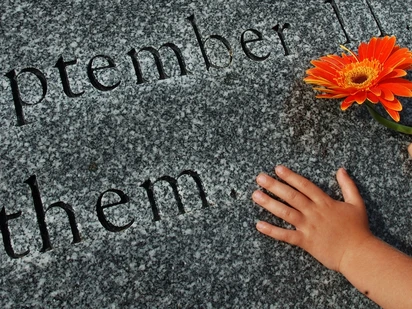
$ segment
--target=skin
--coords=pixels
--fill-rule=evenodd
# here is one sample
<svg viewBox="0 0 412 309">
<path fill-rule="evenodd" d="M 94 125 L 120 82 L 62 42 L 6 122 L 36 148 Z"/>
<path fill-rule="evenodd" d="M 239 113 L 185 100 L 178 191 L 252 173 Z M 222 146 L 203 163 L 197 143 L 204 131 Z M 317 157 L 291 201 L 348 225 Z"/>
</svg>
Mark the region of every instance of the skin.
<svg viewBox="0 0 412 309">
<path fill-rule="evenodd" d="M 343 194 L 344 202 L 335 200 L 330 197 L 310 181 L 283 166 L 277 166 L 275 170 L 276 174 L 283 182 L 277 180 L 263 173 L 259 174 L 256 180 L 259 185 L 286 202 L 286 204 L 274 199 L 260 190 L 256 190 L 252 196 L 253 200 L 276 216 L 295 226 L 295 230 L 283 229 L 262 221 L 257 222 L 256 228 L 262 233 L 273 238 L 299 247 L 305 250 L 326 267 L 341 273 L 360 291 L 383 308 L 412 308 L 412 258 L 395 249 L 373 235 L 369 228 L 366 208 L 355 184 L 343 168 L 339 169 L 337 173 L 337 179 Z"/>
</svg>

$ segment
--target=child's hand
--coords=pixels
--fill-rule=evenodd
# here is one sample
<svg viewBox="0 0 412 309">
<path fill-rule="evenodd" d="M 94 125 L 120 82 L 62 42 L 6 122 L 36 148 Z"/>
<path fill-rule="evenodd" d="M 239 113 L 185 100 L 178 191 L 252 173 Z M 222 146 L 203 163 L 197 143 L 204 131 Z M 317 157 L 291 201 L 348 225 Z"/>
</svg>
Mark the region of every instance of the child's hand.
<svg viewBox="0 0 412 309">
<path fill-rule="evenodd" d="M 277 216 L 294 225 L 297 230 L 289 230 L 273 226 L 265 222 L 257 222 L 257 229 L 264 234 L 300 247 L 307 251 L 328 268 L 341 272 L 356 288 L 384 308 L 412 308 L 412 300 L 410 292 L 412 288 L 412 258 L 404 254 L 372 235 L 368 227 L 367 215 L 363 201 L 354 183 L 343 168 L 337 171 L 337 179 L 341 188 L 345 202 L 340 202 L 332 199 L 319 188 L 303 177 L 282 166 L 278 166 L 275 171 L 277 175 L 289 185 L 280 182 L 264 174 L 260 174 L 257 178 L 257 183 L 264 188 L 276 195 L 291 206 L 287 206 L 258 190 L 253 193 L 253 200 Z"/>
<path fill-rule="evenodd" d="M 278 166 L 275 170 L 276 174 L 289 185 L 280 182 L 263 173 L 257 177 L 257 183 L 289 204 L 288 206 L 272 198 L 258 189 L 251 195 L 254 201 L 278 217 L 295 226 L 296 230 L 283 229 L 262 221 L 258 222 L 256 226 L 260 232 L 274 238 L 300 247 L 308 252 L 329 269 L 343 271 L 340 267 L 342 260 L 366 240 L 373 237 L 369 229 L 367 215 L 364 203 L 354 183 L 343 168 L 339 169 L 337 173 L 337 179 L 342 191 L 345 202 L 335 201 L 307 179 L 295 173 L 283 166 Z"/>
</svg>

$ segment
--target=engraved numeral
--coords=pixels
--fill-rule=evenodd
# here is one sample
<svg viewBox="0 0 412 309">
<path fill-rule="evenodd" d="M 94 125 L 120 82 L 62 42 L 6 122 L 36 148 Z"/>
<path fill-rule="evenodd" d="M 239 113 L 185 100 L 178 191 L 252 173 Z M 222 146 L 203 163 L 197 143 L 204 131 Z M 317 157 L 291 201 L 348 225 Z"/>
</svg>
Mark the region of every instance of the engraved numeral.
<svg viewBox="0 0 412 309">
<path fill-rule="evenodd" d="M 342 16 L 341 15 L 338 7 L 335 1 L 336 0 L 325 0 L 325 3 L 329 3 L 332 7 L 341 27 L 346 39 L 346 42 L 343 44 L 347 44 L 351 42 L 351 39 L 345 28 Z M 382 26 L 370 2 L 370 0 L 365 0 L 371 14 L 380 32 L 380 37 L 387 35 Z"/>
<path fill-rule="evenodd" d="M 337 6 L 335 2 L 335 0 L 326 0 L 325 3 L 327 3 L 331 4 L 332 7 L 341 27 L 346 39 L 346 42 L 343 44 L 347 44 L 351 42 L 351 40 L 344 26 L 344 24 L 343 19 Z"/>
<path fill-rule="evenodd" d="M 370 11 L 375 21 L 380 32 L 380 37 L 384 37 L 386 34 L 386 33 L 383 29 L 381 24 L 375 13 L 373 8 L 369 0 L 365 0 Z"/>
</svg>

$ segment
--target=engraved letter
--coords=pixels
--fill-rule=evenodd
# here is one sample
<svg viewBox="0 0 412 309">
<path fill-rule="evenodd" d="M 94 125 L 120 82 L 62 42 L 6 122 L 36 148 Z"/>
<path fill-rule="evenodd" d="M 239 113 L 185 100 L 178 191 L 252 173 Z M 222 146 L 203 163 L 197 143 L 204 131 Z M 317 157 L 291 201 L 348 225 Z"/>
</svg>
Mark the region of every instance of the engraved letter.
<svg viewBox="0 0 412 309">
<path fill-rule="evenodd" d="M 185 212 L 181 199 L 178 188 L 177 184 L 177 180 L 183 175 L 188 175 L 192 177 L 196 184 L 202 203 L 202 208 L 209 207 L 203 187 L 202 183 L 198 174 L 194 171 L 189 170 L 185 170 L 178 175 L 177 179 L 169 176 L 163 176 L 157 179 L 152 183 L 149 179 L 139 186 L 145 188 L 152 209 L 153 215 L 153 221 L 158 221 L 161 219 L 154 195 L 153 189 L 155 184 L 160 181 L 166 181 L 171 187 L 173 191 L 174 197 L 176 201 L 179 213 L 180 214 L 184 214 Z"/>
<path fill-rule="evenodd" d="M 20 258 L 26 255 L 31 251 L 29 250 L 28 250 L 22 253 L 18 254 L 15 253 L 12 246 L 11 241 L 10 231 L 8 227 L 8 221 L 12 219 L 15 219 L 21 216 L 21 211 L 17 211 L 19 212 L 13 214 L 7 215 L 4 207 L 3 206 L 0 212 L 0 227 L 6 252 L 11 258 Z"/>
<path fill-rule="evenodd" d="M 106 217 L 103 210 L 107 208 L 127 203 L 129 202 L 129 198 L 125 193 L 120 190 L 114 189 L 109 189 L 102 193 L 99 197 L 96 206 L 96 210 L 98 218 L 103 227 L 112 232 L 119 232 L 124 230 L 128 228 L 134 223 L 134 219 L 127 224 L 123 226 L 117 226 L 109 222 Z M 120 197 L 120 201 L 115 203 L 104 205 L 102 205 L 102 199 L 104 195 L 105 194 L 109 192 L 111 192 L 116 194 Z"/>
<path fill-rule="evenodd" d="M 285 37 L 283 31 L 285 30 L 283 29 L 288 29 L 290 28 L 290 24 L 289 23 L 285 23 L 282 27 L 278 26 L 280 25 L 278 24 L 272 28 L 272 29 L 276 31 L 281 41 L 282 47 L 283 47 L 285 52 L 285 56 L 286 56 L 290 55 L 290 51 L 285 41 Z"/>
<path fill-rule="evenodd" d="M 176 45 L 172 43 L 165 43 L 158 49 L 151 47 L 145 47 L 141 48 L 138 52 L 133 48 L 127 53 L 132 59 L 133 65 L 137 79 L 137 84 L 141 84 L 148 81 L 142 77 L 143 75 L 140 62 L 138 58 L 139 53 L 143 51 L 148 51 L 153 55 L 156 67 L 158 71 L 159 76 L 159 80 L 164 80 L 170 77 L 165 73 L 163 63 L 161 59 L 160 50 L 165 47 L 170 48 L 174 53 L 178 61 L 181 76 L 190 74 L 190 72 L 188 71 L 180 49 Z"/>
<path fill-rule="evenodd" d="M 232 62 L 233 58 L 233 50 L 231 47 L 229 42 L 223 37 L 219 35 L 210 35 L 207 39 L 203 41 L 202 37 L 199 30 L 195 20 L 195 17 L 196 16 L 192 15 L 187 18 L 190 22 L 192 26 L 196 36 L 203 57 L 208 71 L 210 69 L 210 67 L 215 68 L 225 68 L 230 66 Z M 229 60 L 227 64 L 223 66 L 219 66 L 212 63 L 211 63 L 206 51 L 205 45 L 210 39 L 214 39 L 218 40 L 223 43 L 227 50 L 229 55 Z"/>
<path fill-rule="evenodd" d="M 40 251 L 45 252 L 52 249 L 52 248 L 46 222 L 45 221 L 45 215 L 47 211 L 51 208 L 59 207 L 65 211 L 68 217 L 69 222 L 71 229 L 73 237 L 72 243 L 77 243 L 81 241 L 80 234 L 77 227 L 74 211 L 71 205 L 65 203 L 60 201 L 51 205 L 44 211 L 43 205 L 40 192 L 37 181 L 36 177 L 37 176 L 33 175 L 23 182 L 28 184 L 31 190 L 32 196 L 33 201 L 41 236 L 43 245 Z"/>
<path fill-rule="evenodd" d="M 61 80 L 65 94 L 69 97 L 76 97 L 80 96 L 85 92 L 83 91 L 79 93 L 73 93 L 70 87 L 70 85 L 66 68 L 67 66 L 77 64 L 77 59 L 70 61 L 66 62 L 64 61 L 62 56 L 61 55 L 55 66 L 55 67 L 59 69 L 59 72 Z"/>
<path fill-rule="evenodd" d="M 14 103 L 17 119 L 17 126 L 21 126 L 27 124 L 24 116 L 23 109 L 23 105 L 34 105 L 39 103 L 45 98 L 47 91 L 47 81 L 45 75 L 39 70 L 35 68 L 26 68 L 21 70 L 19 74 L 16 74 L 16 70 L 12 70 L 4 75 L 10 79 L 11 86 Z M 42 86 L 42 97 L 37 102 L 33 103 L 24 102 L 21 97 L 17 80 L 21 73 L 31 73 L 35 75 L 40 81 Z"/>
<path fill-rule="evenodd" d="M 247 57 L 255 61 L 263 61 L 267 59 L 270 55 L 270 53 L 269 53 L 265 56 L 257 56 L 253 54 L 247 46 L 248 43 L 261 41 L 263 40 L 262 35 L 262 33 L 254 29 L 248 29 L 243 32 L 241 36 L 241 46 Z M 245 40 L 245 34 L 248 32 L 252 32 L 255 35 L 258 37 L 254 39 Z"/>
<path fill-rule="evenodd" d="M 120 85 L 120 81 L 115 84 L 111 86 L 106 86 L 100 83 L 97 79 L 94 73 L 94 71 L 113 68 L 117 66 L 115 64 L 113 59 L 108 56 L 102 55 L 97 55 L 90 60 L 87 69 L 87 73 L 90 81 L 95 88 L 101 91 L 108 91 L 112 90 L 116 88 Z M 97 57 L 107 60 L 108 64 L 107 66 L 93 68 L 93 62 Z"/>
</svg>

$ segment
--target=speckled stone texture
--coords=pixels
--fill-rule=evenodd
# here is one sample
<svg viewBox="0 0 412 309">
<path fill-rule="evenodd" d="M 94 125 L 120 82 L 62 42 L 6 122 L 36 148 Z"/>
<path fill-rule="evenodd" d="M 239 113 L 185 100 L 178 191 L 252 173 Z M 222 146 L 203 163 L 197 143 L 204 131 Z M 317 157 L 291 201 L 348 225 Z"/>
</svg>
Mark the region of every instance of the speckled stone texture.
<svg viewBox="0 0 412 309">
<path fill-rule="evenodd" d="M 283 226 L 287 225 L 255 205 L 250 197 L 256 186 L 254 179 L 261 170 L 271 173 L 274 166 L 284 164 L 306 176 L 335 198 L 342 198 L 334 174 L 341 165 L 354 177 L 366 202 L 372 231 L 378 236 L 408 254 L 412 254 L 411 161 L 405 152 L 411 137 L 392 132 L 373 121 L 364 106 L 354 106 L 345 112 L 340 110 L 338 101 L 315 99 L 313 90 L 301 81 L 311 59 L 337 52 L 346 39 L 332 5 L 322 0 L 298 1 L 199 1 L 58 1 L 5 1 L 0 6 L 0 200 L 8 216 L 21 210 L 21 216 L 7 221 L 15 253 L 31 252 L 21 258 L 13 259 L 0 247 L 0 308 L 378 308 L 337 273 L 327 270 L 309 255 L 298 248 L 263 237 L 254 228 L 255 220 L 262 219 Z M 396 35 L 400 45 L 412 48 L 411 0 L 368 0 L 385 33 Z M 352 48 L 380 32 L 365 0 L 335 0 Z M 72 235 L 66 214 L 62 209 L 52 208 L 45 215 L 53 250 L 41 253 L 42 241 L 30 188 L 25 182 L 32 175 L 36 175 L 44 209 L 60 200 L 72 206 L 82 241 L 71 245 Z M 209 207 L 203 207 L 193 179 L 186 175 L 179 178 L 178 187 L 185 213 L 180 215 L 171 188 L 165 181 L 157 182 L 153 190 L 161 220 L 154 221 L 150 202 L 142 185 L 165 175 L 176 178 L 184 170 L 196 171 L 204 187 Z M 146 47 L 158 48 L 165 43 L 173 43 L 179 47 L 189 74 L 182 76 L 173 52 L 165 46 L 161 51 L 165 71 L 170 77 L 160 81 L 152 55 L 146 50 L 138 55 L 146 82 L 139 85 L 129 52 Z M 99 196 L 108 189 L 119 189 L 130 198 L 128 203 L 104 209 L 107 220 L 118 227 L 135 220 L 131 227 L 120 232 L 107 231 L 99 221 L 96 206 Z M 30 72 L 20 74 L 17 79 L 22 100 L 36 104 L 22 107 L 27 124 L 18 126 L 10 78 L 4 76 L 14 70 L 16 75 L 26 68 L 36 68 L 44 74 L 49 88 L 43 101 L 40 80 Z M 114 90 L 102 91 L 92 85 L 87 69 L 90 59 L 98 55 L 110 56 L 117 67 L 93 71 L 98 81 L 106 87 L 121 82 Z M 229 54 L 222 41 L 229 43 L 234 55 L 229 67 L 208 69 L 189 18 L 192 14 L 204 42 L 210 35 L 219 35 L 204 43 L 211 64 L 226 66 L 229 62 Z M 246 44 L 257 57 L 269 55 L 265 61 L 256 61 L 246 56 L 241 44 L 241 34 L 248 29 L 260 31 L 263 40 Z M 78 60 L 66 67 L 71 90 L 78 97 L 69 97 L 64 92 L 56 63 L 61 56 L 66 62 Z M 403 99 L 402 122 L 412 124 L 412 100 Z M 273 26 L 286 24 L 290 26 L 282 32 L 289 56 Z M 106 193 L 101 201 L 105 205 L 119 201 L 119 195 Z M 108 62 L 98 57 L 92 67 L 108 66 Z M 244 35 L 249 40 L 258 38 L 250 31 Z"/>
</svg>

